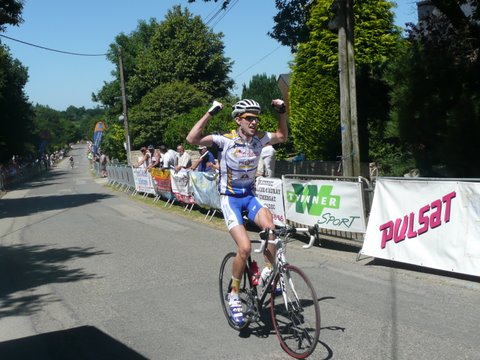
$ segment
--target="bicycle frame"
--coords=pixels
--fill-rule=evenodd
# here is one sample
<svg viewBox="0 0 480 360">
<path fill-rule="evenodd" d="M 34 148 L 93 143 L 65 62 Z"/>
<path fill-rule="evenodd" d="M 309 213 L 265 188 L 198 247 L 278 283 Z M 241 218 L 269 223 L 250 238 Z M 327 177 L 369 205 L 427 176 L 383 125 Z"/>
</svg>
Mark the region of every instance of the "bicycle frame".
<svg viewBox="0 0 480 360">
<path fill-rule="evenodd" d="M 247 262 L 248 268 L 248 279 L 250 286 L 254 292 L 254 297 L 256 301 L 257 310 L 263 309 L 267 295 L 271 293 L 271 288 L 275 278 L 280 274 L 280 284 L 285 303 L 288 305 L 284 275 L 286 275 L 283 268 L 287 263 L 285 255 L 285 246 L 289 241 L 290 235 L 288 232 L 283 239 L 278 234 L 274 240 L 260 240 L 261 244 L 259 248 L 254 250 L 255 253 L 264 253 L 267 243 L 274 244 L 276 249 L 276 261 L 266 284 L 261 287 L 260 294 L 257 290 L 257 286 L 253 286 L 250 272 L 252 260 L 250 256 Z M 310 233 L 310 240 L 308 244 L 301 246 L 305 249 L 311 248 L 313 245 L 316 238 L 309 228 L 297 228 L 295 232 L 306 233 Z M 295 292 L 291 279 L 287 279 L 292 287 Z M 296 292 L 294 296 L 298 299 Z"/>
<path fill-rule="evenodd" d="M 310 234 L 310 242 L 302 248 L 312 247 L 318 233 L 318 226 L 307 228 L 298 228 L 288 227 L 272 230 L 268 230 L 268 234 L 264 233 L 260 235 L 261 240 L 252 240 L 252 243 L 260 243 L 259 249 L 254 249 L 254 253 L 263 254 L 268 243 L 275 246 L 275 257 L 272 271 L 263 284 L 258 284 L 252 275 L 252 256 L 249 256 L 240 283 L 239 295 L 245 320 L 242 324 L 235 323 L 229 310 L 229 295 L 231 291 L 232 277 L 228 274 L 237 254 L 231 251 L 225 255 L 220 268 L 219 277 L 220 297 L 223 311 L 228 321 L 229 326 L 238 331 L 245 329 L 253 322 L 258 322 L 268 306 L 275 332 L 282 348 L 291 356 L 298 359 L 302 359 L 310 355 L 314 350 L 318 342 L 320 331 L 320 310 L 318 304 L 318 298 L 310 280 L 302 270 L 288 262 L 286 258 L 286 244 L 294 239 L 290 239 L 291 235 L 298 232 Z M 274 235 L 275 239 L 268 239 Z M 281 296 L 277 288 L 280 287 Z"/>
</svg>

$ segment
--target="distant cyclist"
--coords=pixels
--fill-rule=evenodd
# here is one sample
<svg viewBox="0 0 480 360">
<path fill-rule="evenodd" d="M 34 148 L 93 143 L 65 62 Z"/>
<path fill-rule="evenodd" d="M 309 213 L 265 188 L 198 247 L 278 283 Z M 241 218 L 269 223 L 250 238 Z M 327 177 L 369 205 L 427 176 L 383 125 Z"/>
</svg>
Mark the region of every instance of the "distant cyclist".
<svg viewBox="0 0 480 360">
<path fill-rule="evenodd" d="M 280 143 L 287 140 L 288 134 L 284 101 L 279 99 L 272 100 L 271 104 L 279 113 L 279 120 L 276 133 L 257 131 L 260 120 L 259 116 L 261 111 L 260 105 L 254 100 L 244 99 L 233 105 L 232 117 L 238 126 L 237 130 L 221 135 L 203 135 L 203 131 L 209 120 L 224 107 L 221 103 L 214 101 L 212 106 L 193 127 L 186 138 L 190 144 L 205 146 L 217 145 L 219 149 L 220 174 L 219 189 L 221 196 L 221 205 L 227 227 L 237 246 L 237 254 L 233 263 L 231 292 L 229 298 L 230 316 L 237 325 L 243 325 L 245 321 L 239 296 L 240 279 L 251 251 L 250 239 L 243 224 L 243 211 L 247 211 L 249 220 L 254 221 L 261 229 L 274 229 L 273 217 L 270 211 L 259 202 L 254 193 L 255 176 L 261 152 L 264 145 Z M 271 269 L 275 247 L 270 243 L 265 254 L 268 260 L 266 268 L 262 272 L 262 279 Z M 273 234 L 269 238 L 274 239 Z"/>
<path fill-rule="evenodd" d="M 69 159 L 70 165 L 72 169 L 74 166 L 74 160 L 73 156 L 70 156 Z"/>
</svg>

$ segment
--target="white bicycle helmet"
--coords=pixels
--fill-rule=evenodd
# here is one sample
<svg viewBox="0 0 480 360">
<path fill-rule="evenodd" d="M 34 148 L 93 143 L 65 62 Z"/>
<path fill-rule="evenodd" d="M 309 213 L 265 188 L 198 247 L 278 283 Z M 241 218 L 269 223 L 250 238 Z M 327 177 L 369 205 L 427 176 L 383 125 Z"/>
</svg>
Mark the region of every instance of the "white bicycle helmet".
<svg viewBox="0 0 480 360">
<path fill-rule="evenodd" d="M 261 108 L 258 102 L 255 101 L 250 99 L 244 99 L 237 102 L 237 103 L 232 106 L 233 111 L 232 112 L 232 118 L 235 118 L 245 113 L 250 113 L 254 114 L 259 115 L 261 111 Z"/>
</svg>

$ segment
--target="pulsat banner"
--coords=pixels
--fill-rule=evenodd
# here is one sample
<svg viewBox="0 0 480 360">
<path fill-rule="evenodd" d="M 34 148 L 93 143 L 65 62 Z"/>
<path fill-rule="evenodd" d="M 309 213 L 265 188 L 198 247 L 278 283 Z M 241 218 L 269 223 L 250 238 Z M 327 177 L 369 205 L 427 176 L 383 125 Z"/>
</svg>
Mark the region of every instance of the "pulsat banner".
<svg viewBox="0 0 480 360">
<path fill-rule="evenodd" d="M 290 179 L 283 177 L 283 183 L 284 199 L 287 219 L 292 221 L 311 226 L 318 224 L 320 228 L 335 230 L 354 232 L 365 232 L 366 228 L 362 190 L 362 186 L 360 182 L 351 182 L 320 180 L 306 180 Z"/>
<path fill-rule="evenodd" d="M 445 180 L 440 181 L 385 179 L 379 178 L 376 183 L 374 197 L 366 234 L 361 254 L 437 269 L 480 276 L 480 183 Z"/>
</svg>

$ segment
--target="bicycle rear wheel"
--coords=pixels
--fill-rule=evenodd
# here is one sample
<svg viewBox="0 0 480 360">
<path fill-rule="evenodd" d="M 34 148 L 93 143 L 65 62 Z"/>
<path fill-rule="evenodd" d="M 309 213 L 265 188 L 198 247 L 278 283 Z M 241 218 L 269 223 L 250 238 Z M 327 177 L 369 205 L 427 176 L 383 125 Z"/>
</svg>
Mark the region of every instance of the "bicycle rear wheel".
<svg viewBox="0 0 480 360">
<path fill-rule="evenodd" d="M 277 275 L 273 285 L 273 290 L 279 281 L 285 283 L 282 286 L 282 294 L 275 297 L 273 292 L 271 299 L 271 313 L 272 319 L 277 336 L 283 349 L 291 356 L 298 359 L 302 359 L 308 357 L 314 350 L 319 340 L 320 328 L 320 312 L 317 295 L 310 281 L 303 271 L 292 265 L 285 265 L 283 274 Z"/>
<path fill-rule="evenodd" d="M 239 294 L 242 304 L 243 311 L 245 318 L 245 322 L 242 326 L 238 326 L 230 317 L 229 310 L 229 296 L 231 289 L 233 261 L 236 255 L 234 252 L 227 254 L 224 258 L 221 265 L 219 273 L 219 288 L 221 304 L 224 313 L 229 325 L 234 329 L 239 331 L 249 326 L 250 320 L 245 314 L 247 314 L 247 310 L 251 308 L 253 299 L 252 300 L 250 282 L 247 275 L 248 273 L 248 268 L 246 267 L 240 283 Z"/>
</svg>

